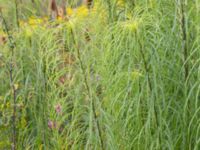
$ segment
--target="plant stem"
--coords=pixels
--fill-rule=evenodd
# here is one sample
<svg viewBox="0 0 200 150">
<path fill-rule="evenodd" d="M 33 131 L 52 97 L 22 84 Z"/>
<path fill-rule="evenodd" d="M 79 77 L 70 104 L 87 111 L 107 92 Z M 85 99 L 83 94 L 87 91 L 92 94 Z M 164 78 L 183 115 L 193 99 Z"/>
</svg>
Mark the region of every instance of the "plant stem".
<svg viewBox="0 0 200 150">
<path fill-rule="evenodd" d="M 15 0 L 15 8 L 16 18 L 16 22 L 18 29 L 19 27 L 19 22 L 18 9 L 18 4 L 17 0 Z"/>
<path fill-rule="evenodd" d="M 92 97 L 91 92 L 87 79 L 86 71 L 84 67 L 83 62 L 81 58 L 81 54 L 79 49 L 76 43 L 76 40 L 75 39 L 73 30 L 71 28 L 71 32 L 73 39 L 73 41 L 76 47 L 78 60 L 79 60 L 80 66 L 83 73 L 84 79 L 84 81 L 86 88 L 89 98 L 91 101 L 92 107 L 92 111 L 94 118 L 95 122 L 96 122 L 98 134 L 100 139 L 101 149 L 104 150 L 105 148 L 104 149 L 104 144 L 102 135 L 100 127 L 100 122 L 99 124 L 98 118 L 96 114 L 96 112 L 94 100 Z"/>
<path fill-rule="evenodd" d="M 143 48 L 143 46 L 140 41 L 141 40 L 138 40 L 139 46 L 139 51 L 141 55 L 145 70 L 146 74 L 147 72 L 147 77 L 149 89 L 152 94 L 153 92 L 152 84 L 149 74 L 149 69 L 148 64 L 146 60 Z M 158 115 L 157 109 L 155 103 L 155 101 L 153 105 L 154 109 L 154 112 L 156 125 L 157 129 L 159 128 Z M 159 131 L 158 134 L 159 144 L 161 144 L 161 139 Z M 155 96 L 155 100 L 157 99 Z"/>
<path fill-rule="evenodd" d="M 13 92 L 13 114 L 12 118 L 13 124 L 12 129 L 13 127 L 12 143 L 11 149 L 14 150 L 16 150 L 16 103 L 17 95 L 16 91 L 17 89 L 15 87 L 13 79 L 13 61 L 14 53 L 14 49 L 16 46 L 13 40 L 12 36 L 9 32 L 7 24 L 5 19 L 1 10 L 0 9 L 1 18 L 2 18 L 5 29 L 6 34 L 7 34 L 10 46 L 11 54 L 11 59 L 9 65 L 9 74 L 10 82 L 10 86 Z"/>
<path fill-rule="evenodd" d="M 188 54 L 187 38 L 187 34 L 186 27 L 187 29 L 186 25 L 185 10 L 185 5 L 184 3 L 186 2 L 182 1 L 181 4 L 181 22 L 182 38 L 183 49 L 184 55 L 184 63 L 185 75 L 185 79 L 186 81 L 189 73 L 189 67 L 187 62 Z"/>
</svg>

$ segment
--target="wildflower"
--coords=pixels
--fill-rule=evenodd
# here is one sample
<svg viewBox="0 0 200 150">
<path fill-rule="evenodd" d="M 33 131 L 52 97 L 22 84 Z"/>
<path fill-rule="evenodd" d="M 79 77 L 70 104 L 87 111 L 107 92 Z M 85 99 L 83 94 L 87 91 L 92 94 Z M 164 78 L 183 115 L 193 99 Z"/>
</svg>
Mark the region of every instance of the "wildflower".
<svg viewBox="0 0 200 150">
<path fill-rule="evenodd" d="M 54 129 L 53 128 L 54 124 L 53 126 L 53 121 L 48 121 L 48 126 L 50 129 Z"/>
<path fill-rule="evenodd" d="M 69 7 L 65 9 L 67 10 L 66 11 L 68 16 L 72 16 L 73 14 L 73 9 Z"/>
<path fill-rule="evenodd" d="M 43 23 L 43 20 L 39 18 L 31 17 L 30 17 L 28 21 L 28 24 L 33 27 L 37 26 Z"/>
<path fill-rule="evenodd" d="M 64 20 L 64 18 L 60 16 L 59 15 L 56 19 L 57 24 L 58 23 L 62 23 Z"/>
<path fill-rule="evenodd" d="M 57 114 L 60 114 L 62 110 L 61 106 L 62 105 L 58 104 L 55 106 L 55 110 Z"/>
<path fill-rule="evenodd" d="M 56 122 L 54 122 L 50 120 L 48 122 L 48 126 L 51 130 L 52 129 L 56 128 Z"/>
<path fill-rule="evenodd" d="M 88 16 L 89 12 L 88 8 L 85 6 L 81 6 L 77 8 L 76 11 L 75 15 L 79 18 L 84 18 Z"/>
</svg>

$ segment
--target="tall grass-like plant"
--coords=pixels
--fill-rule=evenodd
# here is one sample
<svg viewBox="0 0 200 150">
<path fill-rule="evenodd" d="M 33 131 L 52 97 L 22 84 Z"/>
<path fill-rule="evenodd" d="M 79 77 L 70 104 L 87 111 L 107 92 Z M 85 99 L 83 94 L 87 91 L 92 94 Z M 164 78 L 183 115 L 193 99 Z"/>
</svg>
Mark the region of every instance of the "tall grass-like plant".
<svg viewBox="0 0 200 150">
<path fill-rule="evenodd" d="M 15 43 L 12 36 L 9 31 L 8 26 L 4 17 L 1 9 L 0 8 L 0 13 L 4 28 L 5 31 L 8 37 L 9 42 L 10 58 L 8 66 L 9 66 L 9 73 L 10 85 L 12 96 L 11 96 L 13 100 L 12 105 L 13 105 L 13 109 L 12 122 L 13 122 L 12 129 L 12 144 L 11 148 L 12 150 L 16 150 L 17 148 L 16 142 L 17 142 L 16 124 L 16 115 L 17 107 L 16 109 L 17 101 L 17 86 L 14 82 L 14 77 L 13 73 L 14 65 L 13 67 L 14 61 L 14 55 Z"/>
<path fill-rule="evenodd" d="M 56 149 L 60 150 L 68 149 L 127 150 L 134 149 L 143 150 L 167 149 L 176 150 L 180 149 L 187 150 L 198 150 L 200 146 L 200 58 L 199 44 L 200 40 L 199 16 L 200 10 L 198 0 L 191 1 L 171 0 L 112 0 L 108 1 L 94 0 L 89 10 L 86 5 L 75 6 L 80 1 L 67 1 L 65 17 L 57 17 L 53 20 L 46 18 L 43 13 L 44 1 L 36 0 L 34 2 L 26 1 L 27 9 L 22 5 L 18 6 L 20 27 L 17 31 L 11 24 L 7 25 L 15 42 L 13 55 L 8 51 L 13 42 L 9 40 L 9 35 L 0 30 L 0 36 L 3 35 L 7 38 L 7 42 L 1 45 L 0 54 L 0 136 L 0 149 L 9 149 L 13 141 L 9 141 L 11 137 L 15 137 L 15 149 Z M 7 23 L 10 17 L 9 11 L 4 11 L 4 17 Z M 62 2 L 57 0 L 58 8 Z M 8 69 L 5 64 L 9 64 L 13 62 Z M 12 80 L 5 76 L 11 74 Z M 5 22 L 0 22 L 5 28 Z M 2 4 L 8 2 L 0 0 Z M 13 71 L 6 73 L 7 69 Z M 38 15 L 33 17 L 33 13 Z M 11 99 L 13 103 L 8 103 Z"/>
</svg>

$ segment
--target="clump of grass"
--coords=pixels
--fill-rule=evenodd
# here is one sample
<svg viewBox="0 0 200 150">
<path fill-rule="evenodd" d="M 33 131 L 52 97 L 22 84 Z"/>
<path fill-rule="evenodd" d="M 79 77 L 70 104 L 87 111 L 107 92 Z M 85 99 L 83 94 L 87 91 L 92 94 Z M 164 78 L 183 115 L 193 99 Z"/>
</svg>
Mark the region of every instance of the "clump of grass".
<svg viewBox="0 0 200 150">
<path fill-rule="evenodd" d="M 199 92 L 199 39 L 200 28 L 198 26 L 199 2 L 195 2 L 145 0 L 123 1 L 115 0 L 107 1 L 95 0 L 89 9 L 85 5 L 72 8 L 70 2 L 66 7 L 68 13 L 66 17 L 57 18 L 52 21 L 42 15 L 38 17 L 32 17 L 27 20 L 21 16 L 32 16 L 23 11 L 23 5 L 18 6 L 20 29 L 16 30 L 10 23 L 8 27 L 15 42 L 15 52 L 11 57 L 9 50 L 9 35 L 7 42 L 1 45 L 0 58 L 0 100 L 1 104 L 0 117 L 0 134 L 5 136 L 1 137 L 0 149 L 8 149 L 11 145 L 10 137 L 16 137 L 15 149 L 126 149 L 198 149 L 200 145 L 199 118 L 200 113 Z M 5 77 L 9 74 L 6 64 L 14 61 L 12 73 L 12 85 L 10 88 L 10 79 Z M 34 4 L 39 4 L 43 1 L 35 0 Z M 15 117 L 11 114 L 16 106 Z M 14 124 L 10 119 L 15 118 Z M 33 3 L 27 5 L 32 7 Z"/>
</svg>

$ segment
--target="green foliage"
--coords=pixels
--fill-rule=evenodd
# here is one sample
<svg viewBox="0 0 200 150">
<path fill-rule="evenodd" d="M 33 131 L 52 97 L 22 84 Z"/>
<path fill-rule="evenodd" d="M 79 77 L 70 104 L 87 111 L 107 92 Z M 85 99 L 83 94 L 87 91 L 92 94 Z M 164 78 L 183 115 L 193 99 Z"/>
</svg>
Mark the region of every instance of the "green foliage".
<svg viewBox="0 0 200 150">
<path fill-rule="evenodd" d="M 13 129 L 13 90 L 11 86 L 13 84 L 16 92 L 16 129 L 17 149 L 94 149 L 123 150 L 136 149 L 140 150 L 147 149 L 185 149 L 198 150 L 200 146 L 200 63 L 200 49 L 198 44 L 200 40 L 199 16 L 200 4 L 198 0 L 184 2 L 179 0 L 116 0 L 110 1 L 96 0 L 92 10 L 88 11 L 84 6 L 78 7 L 68 19 L 59 19 L 52 21 L 45 18 L 49 15 L 42 10 L 42 1 L 37 0 L 33 5 L 30 1 L 23 1 L 18 5 L 20 28 L 16 27 L 16 19 L 12 21 L 11 16 L 16 18 L 13 4 L 8 7 L 11 2 L 0 0 L 0 4 L 5 7 L 3 11 L 10 32 L 16 45 L 12 54 L 7 36 L 7 43 L 0 44 L 0 149 L 9 149 L 12 143 Z M 1 30 L 0 35 L 6 36 L 5 25 L 1 19 Z M 13 67 L 13 83 L 10 80 L 10 62 Z"/>
</svg>

